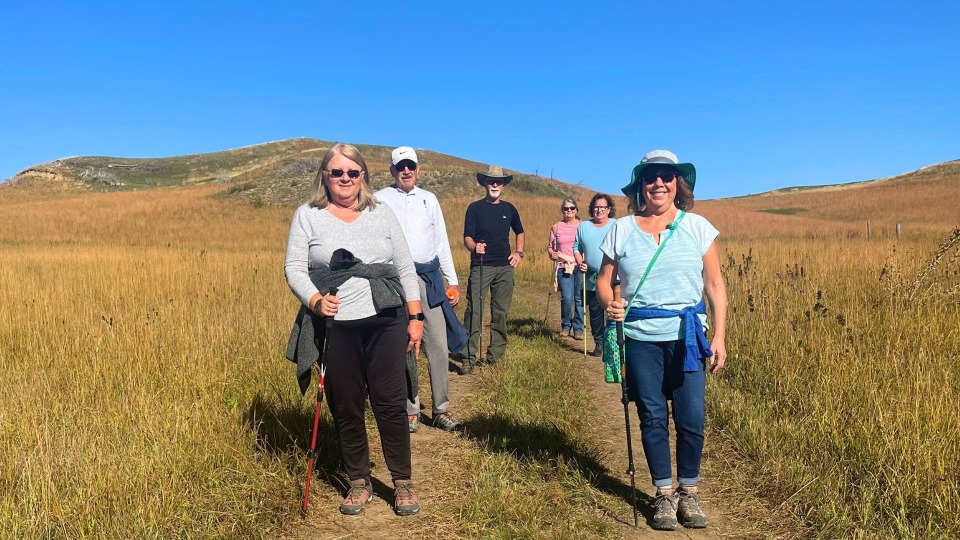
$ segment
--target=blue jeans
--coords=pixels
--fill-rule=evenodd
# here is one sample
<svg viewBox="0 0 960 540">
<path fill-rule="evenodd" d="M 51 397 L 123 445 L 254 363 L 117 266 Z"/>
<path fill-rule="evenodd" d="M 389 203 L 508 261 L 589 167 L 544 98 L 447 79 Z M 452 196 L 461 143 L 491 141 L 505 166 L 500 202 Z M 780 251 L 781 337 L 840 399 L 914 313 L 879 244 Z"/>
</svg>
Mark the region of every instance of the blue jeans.
<svg viewBox="0 0 960 540">
<path fill-rule="evenodd" d="M 677 476 L 680 484 L 693 485 L 698 484 L 704 437 L 705 415 L 705 363 L 701 360 L 698 372 L 683 373 L 684 349 L 683 340 L 664 342 L 644 342 L 627 338 L 626 343 L 627 379 L 632 400 L 636 401 L 641 424 L 641 438 L 653 484 L 658 487 L 673 485 L 668 424 L 668 400 L 672 400 L 676 445 Z"/>
<path fill-rule="evenodd" d="M 599 302 L 596 291 L 591 291 L 587 290 L 587 304 L 592 335 L 595 345 L 603 345 L 605 324 L 604 311 Z"/>
<path fill-rule="evenodd" d="M 584 328 L 583 311 L 583 273 L 577 268 L 570 276 L 564 276 L 562 269 L 557 269 L 557 281 L 561 299 L 561 326 L 564 331 L 572 329 L 576 332 L 582 332 Z"/>
</svg>

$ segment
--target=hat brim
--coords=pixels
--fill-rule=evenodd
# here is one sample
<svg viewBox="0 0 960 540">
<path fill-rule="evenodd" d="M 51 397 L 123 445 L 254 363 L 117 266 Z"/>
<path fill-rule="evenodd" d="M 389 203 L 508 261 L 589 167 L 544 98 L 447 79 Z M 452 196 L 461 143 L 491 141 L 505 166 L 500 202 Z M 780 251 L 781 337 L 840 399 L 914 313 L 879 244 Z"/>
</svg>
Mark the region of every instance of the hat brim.
<svg viewBox="0 0 960 540">
<path fill-rule="evenodd" d="M 504 185 L 508 184 L 513 180 L 513 175 L 495 176 L 490 176 L 484 173 L 477 173 L 476 176 L 478 182 L 481 186 L 485 186 L 487 179 L 495 179 L 502 180 Z"/>
<path fill-rule="evenodd" d="M 681 163 L 677 164 L 667 163 L 650 162 L 646 163 L 641 163 L 634 167 L 631 177 L 631 182 L 620 190 L 627 196 L 632 192 L 636 191 L 635 187 L 642 177 L 643 170 L 650 166 L 669 166 L 677 169 L 679 174 L 683 177 L 689 187 L 693 192 L 696 182 L 696 169 L 692 163 Z"/>
</svg>

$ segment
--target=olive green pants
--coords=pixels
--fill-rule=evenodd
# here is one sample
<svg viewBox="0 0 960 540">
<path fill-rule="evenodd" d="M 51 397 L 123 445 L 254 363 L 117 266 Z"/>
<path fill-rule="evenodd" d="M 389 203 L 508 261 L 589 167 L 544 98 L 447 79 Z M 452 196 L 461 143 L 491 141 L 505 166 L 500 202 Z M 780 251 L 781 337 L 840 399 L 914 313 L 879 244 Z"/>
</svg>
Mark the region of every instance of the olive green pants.
<svg viewBox="0 0 960 540">
<path fill-rule="evenodd" d="M 470 337 L 465 348 L 465 362 L 475 364 L 478 358 L 479 342 L 483 322 L 481 318 L 481 295 L 485 302 L 489 300 L 490 337 L 486 352 L 485 362 L 495 362 L 503 356 L 507 343 L 507 315 L 511 305 L 514 286 L 515 272 L 513 266 L 483 266 L 481 282 L 481 266 L 473 267 L 470 271 L 467 293 L 467 303 L 464 319 L 464 325 Z"/>
</svg>

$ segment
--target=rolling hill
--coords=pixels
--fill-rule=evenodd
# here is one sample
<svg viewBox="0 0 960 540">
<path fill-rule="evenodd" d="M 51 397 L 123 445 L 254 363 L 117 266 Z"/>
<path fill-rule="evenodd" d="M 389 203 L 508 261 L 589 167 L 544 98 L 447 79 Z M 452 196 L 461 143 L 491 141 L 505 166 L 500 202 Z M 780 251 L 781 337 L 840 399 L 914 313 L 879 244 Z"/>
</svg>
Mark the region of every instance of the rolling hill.
<svg viewBox="0 0 960 540">
<path fill-rule="evenodd" d="M 317 172 L 323 153 L 334 143 L 308 138 L 297 138 L 212 153 L 156 158 L 73 157 L 29 167 L 9 180 L 9 186 L 30 186 L 50 189 L 111 191 L 204 184 L 224 184 L 224 196 L 245 199 L 258 204 L 296 205 L 304 200 Z M 488 165 L 422 149 L 417 150 L 424 167 L 420 180 L 421 186 L 436 192 L 441 198 L 480 195 L 475 178 L 476 171 L 486 170 Z M 515 175 L 511 191 L 546 197 L 582 196 L 592 191 L 553 179 L 511 171 Z M 367 161 L 374 187 L 378 189 L 390 184 L 389 159 L 391 147 L 367 145 L 357 145 Z"/>
<path fill-rule="evenodd" d="M 698 201 L 695 211 L 708 217 L 726 234 L 742 236 L 817 235 L 863 236 L 868 222 L 877 237 L 891 236 L 899 223 L 912 232 L 941 233 L 945 227 L 960 227 L 960 160 L 953 160 L 890 178 L 830 186 L 792 187 L 755 195 L 725 199 Z M 29 167 L 1 185 L 0 189 L 23 187 L 48 191 L 79 192 L 112 192 L 177 186 L 222 185 L 218 197 L 247 201 L 255 205 L 295 206 L 305 200 L 322 156 L 332 143 L 311 138 L 297 138 L 212 153 L 160 158 L 73 157 Z M 482 195 L 475 182 L 475 174 L 489 165 L 427 150 L 417 149 L 424 167 L 420 180 L 422 186 L 435 192 L 443 201 L 463 201 Z M 594 191 L 584 186 L 515 171 L 509 199 L 537 206 L 570 195 L 585 204 Z M 392 182 L 388 171 L 390 147 L 357 144 L 367 161 L 375 189 Z"/>
<path fill-rule="evenodd" d="M 864 235 L 869 221 L 873 236 L 888 237 L 895 235 L 896 225 L 900 223 L 905 231 L 940 234 L 947 229 L 960 226 L 960 159 L 930 166 L 905 174 L 883 179 L 829 186 L 788 188 L 751 196 L 717 200 L 697 201 L 696 211 L 706 216 L 721 230 L 731 234 L 746 236 L 815 235 L 835 235 L 853 237 Z"/>
</svg>

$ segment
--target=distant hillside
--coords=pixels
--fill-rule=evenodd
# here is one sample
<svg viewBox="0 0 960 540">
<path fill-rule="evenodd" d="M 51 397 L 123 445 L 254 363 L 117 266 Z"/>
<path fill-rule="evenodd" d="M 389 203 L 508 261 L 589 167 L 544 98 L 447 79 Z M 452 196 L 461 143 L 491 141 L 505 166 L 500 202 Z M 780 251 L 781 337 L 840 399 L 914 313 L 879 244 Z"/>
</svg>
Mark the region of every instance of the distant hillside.
<svg viewBox="0 0 960 540">
<path fill-rule="evenodd" d="M 724 233 L 747 236 L 765 236 L 783 234 L 830 234 L 854 237 L 863 235 L 868 221 L 875 237 L 894 236 L 896 223 L 904 226 L 905 232 L 920 231 L 938 232 L 960 225 L 960 160 L 953 160 L 889 178 L 840 185 L 784 189 L 752 196 L 697 202 L 695 211 L 709 217 Z"/>
<path fill-rule="evenodd" d="M 899 222 L 910 232 L 926 231 L 934 233 L 960 225 L 960 160 L 954 160 L 890 178 L 829 186 L 786 188 L 757 195 L 717 200 L 698 201 L 694 211 L 706 216 L 726 235 L 753 237 L 788 235 L 829 235 L 862 236 L 869 221 L 875 236 L 890 236 Z M 255 205 L 297 206 L 306 199 L 323 154 L 332 143 L 308 138 L 298 138 L 212 153 L 163 158 L 72 157 L 30 167 L 0 186 L 0 190 L 24 187 L 50 192 L 117 191 L 193 185 L 222 185 L 218 197 L 247 201 Z M 420 184 L 437 193 L 442 200 L 463 202 L 483 194 L 475 179 L 475 172 L 485 170 L 489 165 L 418 148 L 423 168 Z M 594 192 L 586 187 L 513 171 L 515 178 L 508 193 L 511 201 L 528 201 L 532 208 L 553 214 L 553 202 L 570 195 L 585 205 Z M 375 188 L 389 185 L 389 147 L 357 144 L 368 163 Z M 618 197 L 618 208 L 625 208 L 626 201 Z"/>
<path fill-rule="evenodd" d="M 223 196 L 248 200 L 256 204 L 294 205 L 303 202 L 316 175 L 322 155 L 333 143 L 309 138 L 298 138 L 212 153 L 159 158 L 71 157 L 27 168 L 10 179 L 9 185 L 61 190 L 113 191 L 202 184 L 224 184 Z M 477 195 L 481 193 L 475 178 L 476 171 L 486 170 L 488 165 L 418 148 L 418 154 L 424 167 L 420 180 L 421 185 L 436 192 L 442 198 Z M 515 176 L 510 190 L 545 197 L 582 196 L 590 191 L 585 188 L 542 177 L 511 171 Z M 390 184 L 389 163 L 391 147 L 364 145 L 357 145 L 367 161 L 374 186 L 378 189 Z"/>
</svg>

